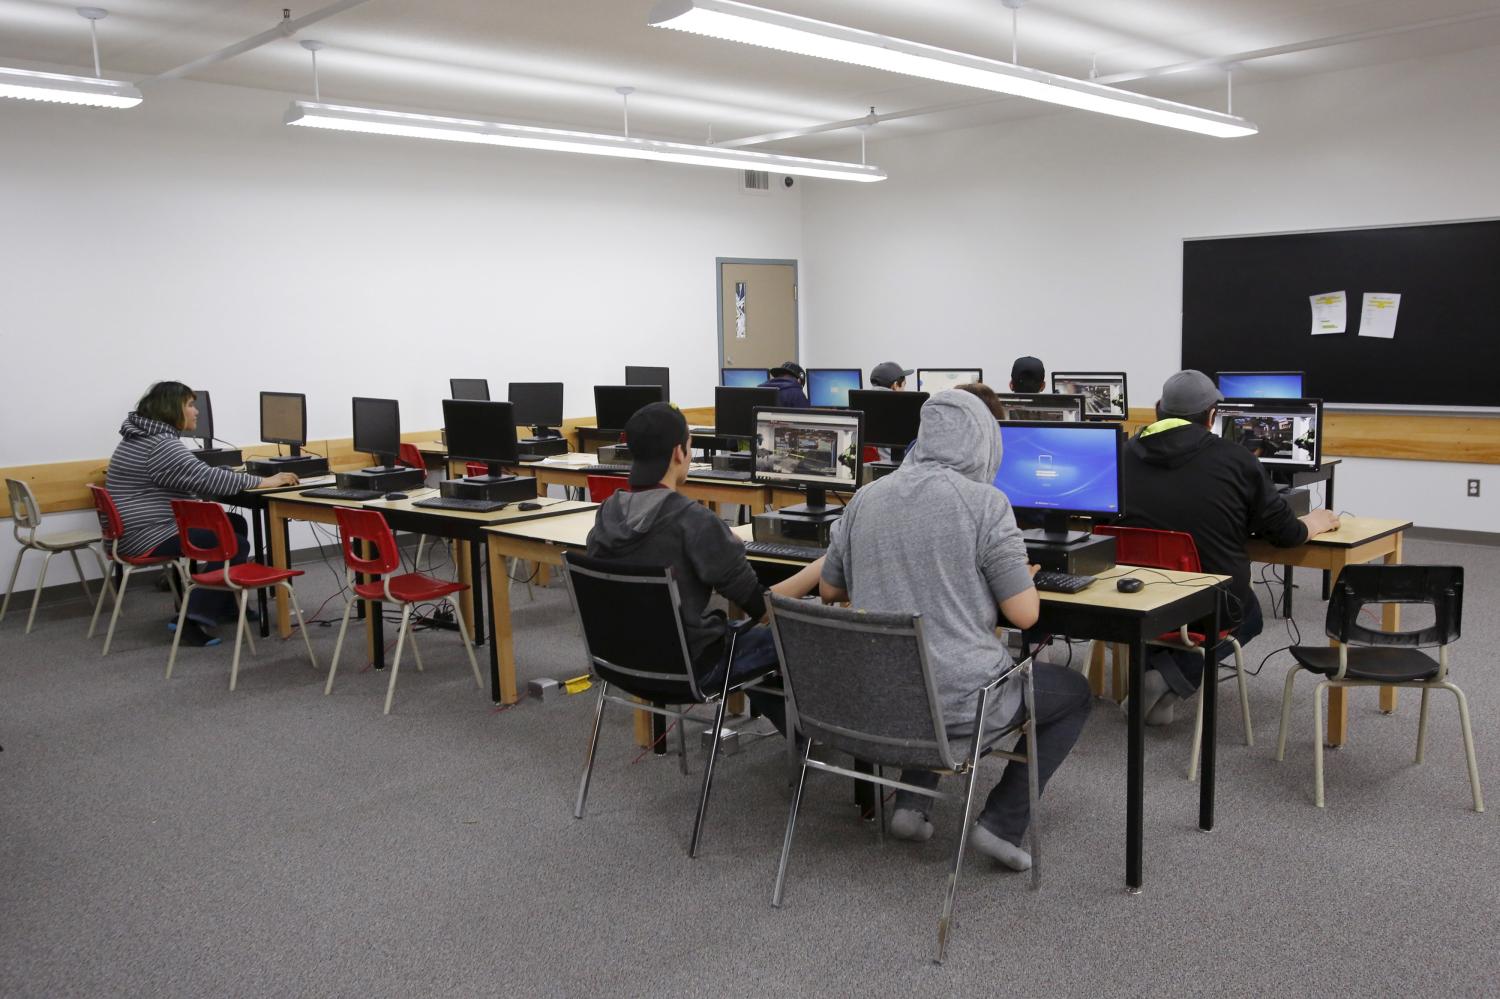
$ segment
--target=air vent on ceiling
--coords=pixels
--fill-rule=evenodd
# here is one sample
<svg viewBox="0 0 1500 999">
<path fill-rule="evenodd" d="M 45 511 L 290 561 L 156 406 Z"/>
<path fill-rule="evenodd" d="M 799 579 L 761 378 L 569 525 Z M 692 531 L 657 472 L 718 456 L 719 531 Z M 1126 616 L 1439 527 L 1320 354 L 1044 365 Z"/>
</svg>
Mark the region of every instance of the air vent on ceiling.
<svg viewBox="0 0 1500 999">
<path fill-rule="evenodd" d="M 765 194 L 769 192 L 770 186 L 769 173 L 765 171 L 745 170 L 743 174 L 743 181 L 742 190 L 748 193 Z"/>
</svg>

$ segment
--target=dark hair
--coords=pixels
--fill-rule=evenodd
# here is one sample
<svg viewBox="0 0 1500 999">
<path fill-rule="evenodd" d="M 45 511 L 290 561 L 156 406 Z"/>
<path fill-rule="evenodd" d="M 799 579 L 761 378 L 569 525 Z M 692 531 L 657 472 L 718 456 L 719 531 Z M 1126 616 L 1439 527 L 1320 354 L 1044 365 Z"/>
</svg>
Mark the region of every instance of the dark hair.
<svg viewBox="0 0 1500 999">
<path fill-rule="evenodd" d="M 1155 405 L 1156 417 L 1158 421 L 1171 418 L 1182 419 L 1193 424 L 1205 426 L 1209 425 L 1213 408 L 1194 414 L 1171 414 L 1164 411 L 1159 400 Z"/>
<path fill-rule="evenodd" d="M 1003 408 L 995 391 L 986 384 L 977 382 L 955 386 L 956 390 L 968 392 L 983 401 L 997 420 L 1005 418 Z"/>
<path fill-rule="evenodd" d="M 154 384 L 139 401 L 135 411 L 139 416 L 167 424 L 178 429 L 183 429 L 183 411 L 187 403 L 195 399 L 196 395 L 186 384 L 174 381 L 163 381 Z"/>
</svg>

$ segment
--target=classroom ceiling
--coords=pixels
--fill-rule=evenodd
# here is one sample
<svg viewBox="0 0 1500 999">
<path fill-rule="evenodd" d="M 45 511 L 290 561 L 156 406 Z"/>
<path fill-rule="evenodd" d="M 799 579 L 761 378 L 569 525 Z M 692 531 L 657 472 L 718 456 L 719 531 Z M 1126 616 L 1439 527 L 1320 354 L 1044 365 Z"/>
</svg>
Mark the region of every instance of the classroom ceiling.
<svg viewBox="0 0 1500 999">
<path fill-rule="evenodd" d="M 632 133 L 662 138 L 722 140 L 855 118 L 874 106 L 881 114 L 962 102 L 964 108 L 881 123 L 871 139 L 996 123 L 1037 114 L 1082 114 L 962 88 L 645 26 L 655 0 L 369 0 L 300 32 L 188 75 L 191 79 L 311 95 L 309 58 L 296 39 L 323 40 L 320 64 L 323 99 L 597 130 L 616 130 L 621 122 L 617 85 L 637 88 L 630 101 Z M 1472 0 L 1032 0 L 1020 12 L 1020 62 L 1049 71 L 1086 78 L 1095 59 L 1101 75 L 1131 72 L 1376 29 L 1388 29 L 1481 11 L 1492 16 L 1247 62 L 1235 71 L 1237 85 L 1500 45 L 1500 4 Z M 288 2 L 296 19 L 326 6 L 331 0 L 102 0 L 112 14 L 99 26 L 105 76 L 133 79 L 163 72 L 271 28 Z M 756 0 L 763 6 L 999 59 L 1011 56 L 1011 12 L 998 0 Z M 0 0 L 0 64 L 49 64 L 85 68 L 90 60 L 87 26 L 70 0 Z M 1223 108 L 1223 71 L 1208 68 L 1118 85 L 1152 95 Z M 846 130 L 789 139 L 758 148 L 816 155 L 852 142 L 856 133 Z M 1244 100 L 1236 110 L 1275 125 Z M 146 95 L 173 82 L 143 83 Z"/>
</svg>

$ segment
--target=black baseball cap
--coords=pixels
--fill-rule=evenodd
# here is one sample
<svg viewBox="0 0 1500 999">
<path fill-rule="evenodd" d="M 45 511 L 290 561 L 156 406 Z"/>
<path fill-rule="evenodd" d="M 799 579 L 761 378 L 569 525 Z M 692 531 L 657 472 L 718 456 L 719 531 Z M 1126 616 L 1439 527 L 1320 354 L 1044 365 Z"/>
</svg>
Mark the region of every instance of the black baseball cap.
<svg viewBox="0 0 1500 999">
<path fill-rule="evenodd" d="M 1013 365 L 1011 373 L 1011 382 L 1017 382 L 1030 383 L 1043 381 L 1045 376 L 1044 366 L 1041 360 L 1033 356 L 1023 356 L 1016 359 Z"/>
<path fill-rule="evenodd" d="M 769 370 L 769 374 L 774 377 L 779 373 L 790 374 L 800 381 L 805 380 L 806 375 L 804 370 L 796 361 L 787 361 Z"/>
<path fill-rule="evenodd" d="M 676 447 L 686 447 L 689 439 L 688 424 L 680 410 L 668 402 L 655 402 L 647 405 L 636 411 L 627 422 L 624 429 L 626 441 L 630 449 L 632 460 L 629 483 L 633 488 L 657 484 L 664 478 Z"/>
</svg>

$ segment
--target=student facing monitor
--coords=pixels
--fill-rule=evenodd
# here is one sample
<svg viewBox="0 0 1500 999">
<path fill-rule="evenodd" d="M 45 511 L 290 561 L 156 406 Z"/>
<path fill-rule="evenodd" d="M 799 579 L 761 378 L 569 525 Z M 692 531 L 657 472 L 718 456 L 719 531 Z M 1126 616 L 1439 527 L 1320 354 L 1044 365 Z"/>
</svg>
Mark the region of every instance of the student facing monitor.
<svg viewBox="0 0 1500 999">
<path fill-rule="evenodd" d="M 1291 470 L 1315 470 L 1319 468 L 1322 413 L 1322 401 L 1313 399 L 1230 399 L 1218 403 L 1212 432 L 1226 440 L 1244 445 L 1268 468 Z"/>
<path fill-rule="evenodd" d="M 1116 425 L 1107 423 L 1048 423 L 999 421 L 1003 455 L 994 482 L 1017 511 L 1042 515 L 1043 530 L 1025 532 L 1029 539 L 1059 544 L 1080 540 L 1087 535 L 1067 531 L 1070 516 L 1111 519 L 1123 514 L 1120 466 L 1124 435 Z"/>
<path fill-rule="evenodd" d="M 662 367 L 626 366 L 625 371 L 625 384 L 635 386 L 658 385 L 661 389 L 661 402 L 670 402 L 670 379 L 669 368 Z"/>
<path fill-rule="evenodd" d="M 721 368 L 721 385 L 727 387 L 758 387 L 769 380 L 769 370 L 765 368 Z"/>
<path fill-rule="evenodd" d="M 862 388 L 862 371 L 858 369 L 811 368 L 806 370 L 807 380 L 806 386 L 808 398 L 813 408 L 845 408 L 849 407 L 848 392 Z"/>
<path fill-rule="evenodd" d="M 213 413 L 210 395 L 207 390 L 194 390 L 194 403 L 198 411 L 196 426 L 193 430 L 182 429 L 178 431 L 178 437 L 201 440 L 202 450 L 212 450 L 215 437 L 214 432 Z"/>
<path fill-rule="evenodd" d="M 632 415 L 640 409 L 654 402 L 660 402 L 660 387 L 655 385 L 635 386 L 594 386 L 596 426 L 603 430 L 622 431 Z"/>
<path fill-rule="evenodd" d="M 518 459 L 516 431 L 517 423 L 512 402 L 450 399 L 442 402 L 449 460 L 483 462 L 487 468 L 487 475 L 469 477 L 465 480 L 487 484 L 512 478 L 503 472 L 503 465 L 514 465 Z"/>
<path fill-rule="evenodd" d="M 918 369 L 916 373 L 917 383 L 916 390 L 933 394 L 965 384 L 979 383 L 983 381 L 983 373 L 980 367 L 969 369 L 962 368 L 948 369 Z"/>
<path fill-rule="evenodd" d="M 867 445 L 891 448 L 893 461 L 899 461 L 898 451 L 902 451 L 916 439 L 919 430 L 921 409 L 930 396 L 924 392 L 897 392 L 882 390 L 857 390 L 849 393 L 849 408 L 863 413 L 863 442 Z"/>
<path fill-rule="evenodd" d="M 1051 376 L 1052 393 L 1078 395 L 1083 397 L 1083 419 L 1088 420 L 1125 420 L 1128 415 L 1127 385 L 1125 372 L 1054 372 Z"/>
<path fill-rule="evenodd" d="M 715 435 L 722 438 L 751 439 L 755 434 L 755 411 L 759 408 L 775 407 L 778 397 L 778 390 L 773 388 L 720 386 L 715 390 Z"/>
<path fill-rule="evenodd" d="M 1065 422 L 1081 421 L 1083 412 L 1083 397 L 1076 395 L 1052 394 L 1021 394 L 1011 393 L 998 395 L 1004 419 L 1010 421 L 1047 422 Z"/>
<path fill-rule="evenodd" d="M 306 396 L 300 393 L 286 393 L 261 391 L 260 396 L 260 438 L 263 442 L 288 445 L 291 458 L 300 457 L 302 448 L 307 442 L 306 423 Z"/>
<path fill-rule="evenodd" d="M 803 488 L 808 496 L 806 504 L 787 508 L 783 513 L 824 515 L 838 511 L 827 506 L 828 489 L 854 491 L 860 479 L 862 414 L 854 411 L 833 412 L 809 409 L 762 408 L 755 411 L 754 460 L 752 482 Z"/>
<path fill-rule="evenodd" d="M 376 466 L 362 471 L 376 473 L 396 472 L 402 469 L 395 464 L 400 448 L 399 404 L 397 400 L 355 397 L 353 401 L 353 447 L 355 451 L 372 454 L 376 461 Z"/>
<path fill-rule="evenodd" d="M 475 378 L 451 378 L 450 383 L 450 397 L 459 400 L 481 400 L 486 401 L 490 399 L 488 383 L 487 379 Z"/>
<path fill-rule="evenodd" d="M 1294 371 L 1276 372 L 1217 372 L 1216 379 L 1221 393 L 1228 399 L 1250 398 L 1295 399 L 1303 397 L 1303 373 Z"/>
<path fill-rule="evenodd" d="M 563 383 L 559 382 L 541 383 L 508 383 L 508 398 L 513 407 L 513 414 L 518 425 L 530 426 L 538 437 L 558 437 L 556 429 L 563 423 Z"/>
</svg>

